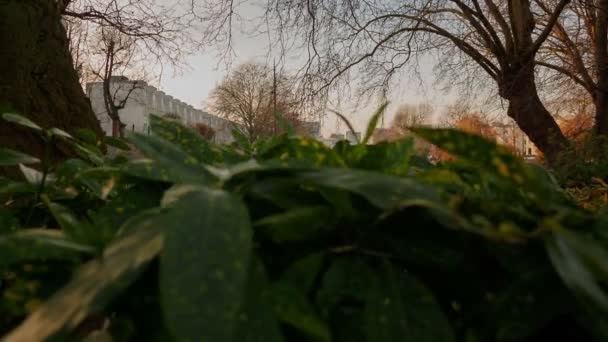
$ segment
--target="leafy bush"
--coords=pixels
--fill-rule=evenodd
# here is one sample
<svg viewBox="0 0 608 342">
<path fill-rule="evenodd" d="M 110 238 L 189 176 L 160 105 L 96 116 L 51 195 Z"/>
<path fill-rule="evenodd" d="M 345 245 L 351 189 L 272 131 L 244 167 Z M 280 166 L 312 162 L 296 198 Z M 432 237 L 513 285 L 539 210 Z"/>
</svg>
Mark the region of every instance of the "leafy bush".
<svg viewBox="0 0 608 342">
<path fill-rule="evenodd" d="M 14 151 L 1 150 L 0 165 L 20 165 L 28 182 L 0 180 L 0 291 L 0 327 L 7 341 L 78 340 L 95 333 L 110 335 L 116 341 L 475 341 L 608 340 L 608 296 L 605 289 L 608 278 L 608 216 L 583 209 L 542 169 L 522 162 L 503 149 L 479 137 L 452 130 L 417 129 L 416 134 L 459 158 L 438 168 L 412 156 L 412 139 L 374 145 L 340 143 L 331 149 L 314 140 L 287 134 L 251 144 L 236 132 L 236 142 L 229 147 L 210 144 L 194 130 L 172 120 L 152 116 L 153 136 L 134 134 L 127 140 L 147 158 L 132 160 L 120 156 L 110 159 L 75 137 L 58 134 L 83 155 L 51 168 L 42 163 L 41 172 L 23 165 L 39 161 Z M 35 129 L 50 136 L 53 132 Z"/>
</svg>

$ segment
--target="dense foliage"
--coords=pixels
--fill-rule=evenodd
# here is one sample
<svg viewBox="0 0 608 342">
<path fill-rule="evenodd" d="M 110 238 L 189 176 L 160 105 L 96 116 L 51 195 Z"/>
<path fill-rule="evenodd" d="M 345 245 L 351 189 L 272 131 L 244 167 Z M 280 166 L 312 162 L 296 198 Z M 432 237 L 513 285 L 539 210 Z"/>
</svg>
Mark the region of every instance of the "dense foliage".
<svg viewBox="0 0 608 342">
<path fill-rule="evenodd" d="M 608 341 L 608 215 L 580 208 L 549 174 L 536 166 L 525 164 L 505 150 L 477 136 L 448 129 L 417 129 L 416 134 L 460 158 L 439 167 L 412 153 L 412 139 L 374 145 L 339 143 L 331 149 L 316 141 L 287 134 L 251 144 L 237 132 L 233 146 L 212 145 L 197 132 L 172 120 L 152 116 L 152 135 L 133 134 L 127 141 L 146 157 L 133 159 L 133 153 L 103 155 L 95 138 L 83 131 L 77 138 L 59 130 L 45 130 L 19 116 L 5 114 L 4 118 L 38 132 L 50 144 L 58 140 L 71 145 L 81 157 L 55 165 L 11 150 L 0 150 L 0 166 L 20 165 L 25 181 L 0 179 L 0 331 L 8 341 L 73 341 L 96 335 L 112 336 L 114 341 L 468 341 Z M 107 139 L 115 149 L 129 149 L 122 141 Z M 372 120 L 366 142 L 377 120 Z M 38 170 L 24 164 L 40 163 Z"/>
</svg>

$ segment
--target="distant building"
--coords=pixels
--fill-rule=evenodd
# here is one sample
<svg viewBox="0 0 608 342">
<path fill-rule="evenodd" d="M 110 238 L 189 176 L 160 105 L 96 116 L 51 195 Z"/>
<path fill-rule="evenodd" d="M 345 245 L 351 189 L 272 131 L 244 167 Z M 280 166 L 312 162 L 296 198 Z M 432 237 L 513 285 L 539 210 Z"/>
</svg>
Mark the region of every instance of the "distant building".
<svg viewBox="0 0 608 342">
<path fill-rule="evenodd" d="M 115 96 L 115 103 L 127 98 L 125 107 L 119 111 L 120 119 L 125 126 L 125 130 L 150 134 L 149 114 L 159 115 L 174 114 L 186 125 L 192 125 L 198 123 L 202 123 L 212 128 L 215 132 L 214 140 L 218 143 L 230 143 L 233 139 L 231 131 L 234 123 L 225 119 L 195 108 L 141 81 L 134 81 L 122 76 L 116 76 L 111 79 L 111 90 Z M 103 82 L 91 82 L 86 85 L 86 91 L 94 111 L 106 136 L 112 134 L 112 123 L 104 105 Z"/>
<path fill-rule="evenodd" d="M 351 144 L 355 144 L 361 141 L 361 132 L 357 132 L 347 131 L 345 135 L 345 139 L 349 141 Z"/>
<path fill-rule="evenodd" d="M 396 129 L 392 128 L 376 128 L 373 133 L 371 139 L 371 143 L 375 144 L 380 142 L 387 141 L 393 141 L 397 139 L 401 136 L 399 132 Z"/>
<path fill-rule="evenodd" d="M 297 121 L 295 129 L 296 133 L 316 139 L 321 139 L 321 123 L 318 121 Z"/>
<path fill-rule="evenodd" d="M 345 138 L 344 134 L 333 133 L 327 138 L 321 138 L 320 141 L 322 142 L 326 145 L 330 147 L 333 147 L 338 141 L 345 140 Z"/>
<path fill-rule="evenodd" d="M 494 129 L 497 143 L 507 147 L 516 155 L 523 157 L 527 159 L 534 158 L 538 155 L 538 150 L 526 134 L 513 123 L 509 124 L 501 124 L 495 123 L 491 127 Z"/>
</svg>

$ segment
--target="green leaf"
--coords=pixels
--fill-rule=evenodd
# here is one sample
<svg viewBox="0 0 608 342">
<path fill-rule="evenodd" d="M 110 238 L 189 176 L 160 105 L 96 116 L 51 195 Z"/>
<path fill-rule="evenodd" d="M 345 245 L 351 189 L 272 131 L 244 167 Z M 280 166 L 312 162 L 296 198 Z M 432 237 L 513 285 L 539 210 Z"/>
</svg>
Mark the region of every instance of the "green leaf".
<svg viewBox="0 0 608 342">
<path fill-rule="evenodd" d="M 349 167 L 381 172 L 394 175 L 403 176 L 407 175 L 409 167 L 409 162 L 412 155 L 414 145 L 412 138 L 405 138 L 394 142 L 383 142 L 372 145 L 358 145 L 343 147 L 345 151 L 343 153 Z"/>
<path fill-rule="evenodd" d="M 22 229 L 10 234 L 0 235 L 0 266 L 5 266 L 14 264 L 20 262 L 27 261 L 53 259 L 73 259 L 84 253 L 89 254 L 94 253 L 95 249 L 90 246 L 76 242 L 58 230 L 42 229 Z"/>
<path fill-rule="evenodd" d="M 19 167 L 22 172 L 23 175 L 27 182 L 32 185 L 39 185 L 42 181 L 43 177 L 43 173 L 35 169 L 26 166 L 22 164 L 19 164 Z"/>
<path fill-rule="evenodd" d="M 563 238 L 583 259 L 590 268 L 591 271 L 601 279 L 608 282 L 608 250 L 606 246 L 597 240 L 573 231 L 558 228 L 554 230 L 555 233 Z"/>
<path fill-rule="evenodd" d="M 329 341 L 331 340 L 328 326 L 320 318 L 315 311 L 313 305 L 309 302 L 304 293 L 300 291 L 296 288 L 284 283 L 275 283 L 271 289 L 273 298 L 275 311 L 279 320 L 295 328 L 304 334 L 309 336 L 315 340 L 320 341 Z"/>
<path fill-rule="evenodd" d="M 28 164 L 39 163 L 40 161 L 38 158 L 31 156 L 12 150 L 5 148 L 0 148 L 0 166 L 9 166 L 21 164 Z"/>
<path fill-rule="evenodd" d="M 463 158 L 477 166 L 490 170 L 501 177 L 510 179 L 516 183 L 521 185 L 525 182 L 530 182 L 533 177 L 530 170 L 526 166 L 522 160 L 512 154 L 506 148 L 499 145 L 478 135 L 453 129 L 441 128 L 425 128 L 420 127 L 411 129 L 414 133 L 445 151 L 455 156 Z"/>
<path fill-rule="evenodd" d="M 79 128 L 74 131 L 74 136 L 79 140 L 87 144 L 95 146 L 98 145 L 98 138 L 94 131 L 84 128 Z"/>
<path fill-rule="evenodd" d="M 78 155 L 82 158 L 91 162 L 96 165 L 100 166 L 104 164 L 104 161 L 102 157 L 102 153 L 96 147 L 92 145 L 85 145 L 78 143 L 71 143 Z"/>
<path fill-rule="evenodd" d="M 245 300 L 244 295 L 247 284 L 248 267 L 252 257 L 252 232 L 246 207 L 237 197 L 219 190 L 199 189 L 194 191 L 184 191 L 182 196 L 170 202 L 168 215 L 173 223 L 168 227 L 165 248 L 161 257 L 160 285 L 161 289 L 161 300 L 167 326 L 174 336 L 181 341 L 187 340 L 232 341 L 237 334 L 239 322 L 239 313 Z"/>
<path fill-rule="evenodd" d="M 313 139 L 306 137 L 297 136 L 286 139 L 281 143 L 273 146 L 259 156 L 264 159 L 278 159 L 282 162 L 292 165 L 311 166 L 345 166 L 344 162 L 337 152 L 331 149 L 322 143 Z"/>
<path fill-rule="evenodd" d="M 362 139 L 361 143 L 366 145 L 373 135 L 375 130 L 377 126 L 378 121 L 382 115 L 384 115 L 385 110 L 388 105 L 388 102 L 384 102 L 376 111 L 372 116 L 367 126 L 366 133 L 363 140 Z"/>
<path fill-rule="evenodd" d="M 354 137 L 357 137 L 356 131 L 355 130 L 351 123 L 346 116 L 336 111 L 332 110 L 329 111 L 332 112 L 334 114 L 345 123 L 351 133 Z M 344 140 L 340 141 L 349 143 L 348 142 Z M 360 141 L 357 141 L 357 143 L 360 143 Z"/>
<path fill-rule="evenodd" d="M 4 234 L 9 233 L 17 229 L 19 223 L 16 217 L 14 217 L 8 209 L 2 206 L 0 206 L 0 234 Z"/>
<path fill-rule="evenodd" d="M 121 139 L 108 136 L 104 136 L 103 140 L 105 144 L 124 151 L 129 151 L 130 149 L 129 145 L 126 142 Z"/>
<path fill-rule="evenodd" d="M 608 312 L 608 296 L 596 281 L 592 271 L 585 263 L 583 258 L 579 255 L 568 241 L 558 234 L 553 234 L 546 239 L 546 248 L 552 263 L 558 273 L 566 285 L 582 298 L 589 300 L 600 308 L 605 312 Z"/>
<path fill-rule="evenodd" d="M 178 147 L 166 141 L 153 136 L 148 136 L 140 134 L 132 134 L 129 139 L 135 146 L 149 158 L 155 161 L 156 165 L 150 167 L 157 168 L 156 172 L 160 172 L 164 180 L 173 182 L 207 184 L 213 180 L 213 178 L 204 166 L 202 162 L 195 157 L 188 155 Z"/>
<path fill-rule="evenodd" d="M 288 284 L 298 289 L 304 293 L 308 293 L 311 289 L 316 278 L 321 269 L 325 257 L 325 253 L 317 253 L 311 254 L 297 260 L 287 268 L 280 278 L 280 282 Z"/>
<path fill-rule="evenodd" d="M 150 119 L 151 127 L 154 134 L 171 143 L 179 147 L 184 152 L 198 163 L 209 164 L 219 159 L 219 155 L 208 141 L 192 128 L 187 127 L 176 121 L 152 115 L 151 114 Z"/>
<path fill-rule="evenodd" d="M 53 136 L 55 136 L 67 139 L 73 139 L 72 135 L 71 135 L 65 131 L 58 128 L 52 128 L 47 131 Z"/>
<path fill-rule="evenodd" d="M 6 121 L 25 127 L 40 131 L 42 130 L 42 128 L 24 116 L 16 114 L 10 113 L 4 113 L 3 115 L 2 113 L 2 118 Z"/>
<path fill-rule="evenodd" d="M 364 326 L 365 295 L 370 289 L 370 282 L 374 276 L 372 271 L 362 258 L 342 256 L 334 260 L 323 277 L 321 287 L 318 292 L 316 302 L 321 311 L 322 317 L 331 324 L 332 337 L 334 341 L 344 341 L 367 342 Z"/>
<path fill-rule="evenodd" d="M 287 210 L 292 209 L 297 209 L 304 206 L 314 206 L 319 203 L 319 197 L 313 192 L 302 189 L 300 182 L 296 179 L 292 177 L 291 178 L 269 179 L 256 182 L 248 189 L 250 194 L 257 198 L 260 198 L 270 202 L 279 208 Z"/>
<path fill-rule="evenodd" d="M 375 269 L 375 275 L 372 287 L 368 289 L 365 301 L 365 328 L 369 342 L 382 341 L 419 341 L 440 342 L 454 341 L 454 337 L 447 319 L 431 293 L 414 277 L 403 270 L 399 270 L 387 261 L 382 261 Z"/>
<path fill-rule="evenodd" d="M 268 236 L 274 241 L 278 243 L 300 241 L 310 239 L 316 236 L 320 233 L 320 229 L 324 227 L 327 223 L 327 218 L 331 218 L 331 210 L 323 206 L 317 206 L 313 207 L 305 207 L 289 210 L 283 213 L 273 215 L 265 217 L 255 222 L 255 226 L 260 228 L 263 233 Z"/>
<path fill-rule="evenodd" d="M 559 285 L 559 278 L 553 272 L 547 271 L 532 271 L 520 275 L 501 293 L 493 300 L 492 305 L 487 308 L 491 311 L 485 315 L 488 323 L 488 329 L 496 342 L 513 342 L 529 340 L 532 335 L 541 329 L 563 312 L 564 308 L 568 306 L 566 302 L 568 297 L 567 289 Z"/>
<path fill-rule="evenodd" d="M 404 202 L 414 200 L 423 200 L 435 203 L 439 201 L 438 195 L 435 189 L 417 182 L 411 179 L 402 178 L 386 175 L 380 173 L 356 170 L 342 169 L 324 168 L 317 171 L 303 172 L 297 174 L 296 178 L 303 182 L 334 188 L 340 189 L 360 195 L 379 208 L 386 209 L 394 209 Z"/>
<path fill-rule="evenodd" d="M 16 195 L 27 194 L 35 193 L 35 188 L 31 184 L 22 182 L 17 182 L 8 178 L 0 177 L 0 195 L 8 195 L 12 196 Z"/>
<path fill-rule="evenodd" d="M 42 198 L 44 202 L 49 209 L 62 230 L 75 241 L 96 245 L 99 243 L 99 231 L 86 222 L 80 222 L 69 209 L 59 204 L 51 202 L 45 194 Z"/>
<path fill-rule="evenodd" d="M 259 260 L 253 257 L 248 270 L 247 286 L 245 290 L 245 299 L 238 315 L 239 318 L 236 329 L 236 335 L 233 341 L 256 342 L 279 342 L 283 341 L 278 322 L 272 306 L 272 294 L 268 282 L 266 273 L 263 266 Z"/>
<path fill-rule="evenodd" d="M 242 131 L 236 127 L 233 127 L 231 131 L 234 139 L 238 146 L 243 149 L 248 150 L 251 148 L 251 144 L 250 144 L 248 139 Z"/>
<path fill-rule="evenodd" d="M 129 233 L 106 248 L 101 258 L 89 261 L 78 269 L 70 282 L 39 307 L 18 326 L 2 339 L 8 341 L 45 341 L 60 331 L 73 329 L 93 312 L 99 312 L 113 298 L 127 287 L 136 277 L 142 269 L 146 265 L 159 254 L 163 243 L 161 231 L 170 222 L 164 221 L 161 216 L 140 223 L 142 225 L 132 229 Z"/>
<path fill-rule="evenodd" d="M 287 134 L 288 135 L 293 135 L 295 131 L 293 125 L 285 120 L 284 118 L 275 111 L 273 111 L 273 115 L 281 127 Z"/>
<path fill-rule="evenodd" d="M 109 200 L 104 206 L 94 213 L 92 219 L 95 229 L 99 231 L 100 239 L 105 243 L 109 242 L 115 235 L 120 227 L 130 218 L 145 210 L 159 206 L 164 187 L 160 187 L 155 184 L 144 183 L 138 184 L 120 192 Z"/>
</svg>

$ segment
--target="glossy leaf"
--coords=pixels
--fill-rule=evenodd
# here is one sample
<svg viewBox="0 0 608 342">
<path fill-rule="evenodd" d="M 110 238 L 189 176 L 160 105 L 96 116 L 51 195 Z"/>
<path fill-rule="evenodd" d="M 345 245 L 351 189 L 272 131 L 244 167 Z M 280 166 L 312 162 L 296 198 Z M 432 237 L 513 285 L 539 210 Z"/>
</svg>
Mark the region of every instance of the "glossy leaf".
<svg viewBox="0 0 608 342">
<path fill-rule="evenodd" d="M 75 259 L 82 254 L 92 254 L 95 250 L 93 247 L 76 242 L 64 233 L 58 230 L 42 229 L 22 229 L 13 233 L 0 235 L 0 266 L 12 265 L 18 262 L 39 260 L 56 259 Z"/>
<path fill-rule="evenodd" d="M 454 337 L 447 319 L 431 293 L 414 277 L 403 270 L 398 269 L 387 261 L 383 261 L 375 270 L 376 277 L 372 280 L 373 286 L 367 291 L 365 313 L 366 318 L 365 327 L 369 341 L 393 341 L 401 339 L 408 341 L 427 341 L 431 342 L 454 341 Z"/>
<path fill-rule="evenodd" d="M 252 233 L 246 208 L 239 199 L 228 193 L 218 190 L 201 189 L 196 191 L 185 192 L 182 197 L 170 203 L 170 216 L 173 222 L 167 230 L 166 243 L 161 259 L 161 300 L 167 326 L 177 340 L 232 341 L 237 335 L 237 328 L 239 324 L 239 313 L 245 300 L 244 293 L 247 286 L 248 267 L 252 258 Z"/>
<path fill-rule="evenodd" d="M 24 177 L 29 184 L 34 185 L 39 185 L 42 181 L 43 177 L 43 173 L 33 168 L 28 167 L 22 164 L 19 164 L 19 167 Z"/>
<path fill-rule="evenodd" d="M 412 128 L 412 131 L 421 137 L 445 151 L 453 155 L 464 158 L 469 162 L 484 168 L 493 170 L 497 174 L 505 178 L 509 178 L 517 184 L 522 184 L 526 181 L 529 181 L 531 176 L 530 170 L 526 168 L 523 162 L 512 154 L 505 148 L 480 136 L 473 134 L 453 129 Z"/>
<path fill-rule="evenodd" d="M 82 158 L 91 162 L 96 165 L 100 166 L 104 164 L 104 160 L 103 160 L 101 151 L 98 150 L 95 146 L 82 144 L 78 143 L 73 143 L 72 145 L 78 155 Z"/>
<path fill-rule="evenodd" d="M 280 278 L 281 283 L 289 284 L 298 289 L 304 293 L 308 293 L 311 289 L 321 269 L 325 255 L 325 253 L 314 253 L 297 260 L 287 268 Z"/>
<path fill-rule="evenodd" d="M 3 115 L 2 113 L 2 118 L 6 121 L 25 127 L 39 131 L 43 130 L 42 129 L 42 128 L 24 116 L 16 114 L 10 113 L 4 113 Z"/>
<path fill-rule="evenodd" d="M 134 134 L 129 139 L 134 145 L 157 164 L 149 167 L 159 168 L 156 171 L 160 173 L 162 177 L 168 181 L 176 182 L 206 184 L 213 180 L 210 174 L 198 159 L 185 153 L 179 147 L 157 137 L 138 134 Z"/>
<path fill-rule="evenodd" d="M 57 128 L 50 128 L 48 131 L 50 135 L 66 139 L 73 139 L 72 135 L 61 129 Z"/>
<path fill-rule="evenodd" d="M 559 286 L 559 280 L 557 276 L 547 271 L 537 270 L 522 274 L 509 285 L 505 291 L 501 293 L 494 299 L 486 318 L 490 325 L 490 333 L 494 336 L 496 341 L 503 342 L 509 342 L 524 341 L 560 315 L 567 304 L 567 292 L 564 286 Z"/>
<path fill-rule="evenodd" d="M 345 165 L 344 162 L 337 153 L 320 142 L 310 138 L 297 136 L 288 138 L 282 143 L 270 148 L 261 155 L 266 159 L 277 159 L 290 165 L 313 166 L 332 166 L 336 167 Z"/>
<path fill-rule="evenodd" d="M 41 161 L 37 158 L 19 152 L 4 148 L 0 148 L 0 166 L 9 166 L 21 164 L 31 164 L 38 163 Z"/>
<path fill-rule="evenodd" d="M 605 312 L 608 312 L 608 295 L 600 286 L 596 280 L 591 270 L 585 263 L 583 259 L 564 238 L 557 234 L 554 234 L 546 239 L 546 247 L 550 258 L 556 270 L 566 285 L 582 298 L 590 300 Z"/>
<path fill-rule="evenodd" d="M 178 146 L 183 151 L 199 163 L 211 163 L 217 160 L 219 156 L 206 139 L 193 129 L 185 126 L 178 122 L 157 116 L 151 115 L 150 118 L 151 127 L 154 134 L 169 142 Z"/>
<path fill-rule="evenodd" d="M 35 192 L 35 188 L 31 184 L 23 182 L 18 182 L 8 178 L 0 177 L 0 195 L 9 195 L 9 196 L 25 194 L 30 194 Z"/>
<path fill-rule="evenodd" d="M 317 185 L 340 189 L 354 193 L 364 197 L 374 205 L 383 209 L 392 209 L 398 207 L 400 203 L 414 199 L 421 199 L 434 202 L 439 200 L 436 191 L 432 188 L 425 186 L 410 179 L 395 177 L 374 172 L 344 169 L 338 169 L 327 168 L 316 171 L 298 173 L 296 178 L 304 182 L 311 183 Z"/>
<path fill-rule="evenodd" d="M 330 208 L 320 206 L 314 207 L 304 207 L 287 211 L 282 213 L 265 217 L 259 221 L 255 222 L 255 226 L 260 227 L 261 231 L 271 239 L 277 243 L 299 241 L 310 239 L 318 235 L 331 214 Z"/>
<path fill-rule="evenodd" d="M 301 292 L 296 288 L 284 283 L 277 283 L 272 286 L 271 291 L 274 303 L 274 309 L 279 320 L 295 328 L 305 335 L 306 335 L 317 341 L 330 341 L 330 334 L 328 326 L 320 318 L 315 311 L 314 307 L 308 300 L 303 292 Z"/>
<path fill-rule="evenodd" d="M 124 141 L 122 139 L 106 136 L 102 139 L 106 145 L 111 146 L 120 150 L 127 151 L 131 150 L 130 149 L 129 145 Z"/>
<path fill-rule="evenodd" d="M 388 102 L 384 102 L 376 111 L 372 116 L 369 121 L 364 138 L 361 142 L 363 144 L 367 144 L 372 137 L 377 126 L 378 121 L 382 115 L 384 115 L 387 105 L 388 107 Z"/>
<path fill-rule="evenodd" d="M 126 235 L 109 246 L 104 252 L 100 259 L 95 259 L 86 263 L 79 268 L 70 282 L 39 307 L 16 328 L 4 337 L 3 340 L 19 342 L 47 340 L 61 330 L 70 330 L 74 328 L 92 312 L 101 309 L 118 293 L 131 283 L 144 266 L 150 262 L 161 250 L 163 242 L 161 230 L 168 222 L 155 218 L 146 221 Z"/>
<path fill-rule="evenodd" d="M 236 333 L 233 341 L 256 342 L 279 342 L 283 341 L 277 318 L 274 312 L 272 301 L 272 297 L 266 273 L 263 266 L 259 260 L 253 258 L 248 269 L 248 274 L 244 296 L 244 299 L 238 314 L 238 321 L 236 327 Z"/>
<path fill-rule="evenodd" d="M 79 128 L 81 129 L 76 129 L 74 132 L 74 136 L 81 141 L 94 146 L 98 144 L 98 138 L 96 134 L 92 130 L 83 128 Z"/>
<path fill-rule="evenodd" d="M 123 224 L 130 218 L 135 216 L 145 210 L 153 208 L 159 205 L 163 189 L 157 185 L 144 183 L 130 188 L 126 191 L 119 192 L 116 196 L 112 197 L 104 206 L 97 211 L 92 218 L 95 230 L 97 230 L 101 240 L 105 243 L 109 242 L 115 235 Z"/>
<path fill-rule="evenodd" d="M 601 279 L 608 282 L 608 250 L 605 245 L 598 241 L 593 239 L 589 236 L 586 236 L 579 233 L 564 229 L 556 229 L 555 233 L 565 240 L 587 264 L 594 273 Z"/>
<path fill-rule="evenodd" d="M 403 176 L 407 175 L 410 159 L 413 149 L 413 141 L 410 137 L 393 142 L 383 142 L 372 145 L 356 145 L 346 147 L 343 153 L 348 164 L 351 168 L 379 171 L 388 174 Z"/>
<path fill-rule="evenodd" d="M 87 222 L 80 222 L 69 209 L 59 204 L 50 201 L 47 196 L 42 196 L 43 200 L 62 230 L 64 232 L 75 241 L 91 244 L 96 244 L 99 240 L 99 231 L 95 229 Z"/>
<path fill-rule="evenodd" d="M 239 147 L 247 150 L 251 148 L 251 146 L 246 136 L 240 129 L 235 127 L 231 130 L 233 137 L 235 141 Z"/>
<path fill-rule="evenodd" d="M 0 234 L 4 234 L 9 233 L 17 229 L 19 223 L 16 217 L 12 215 L 10 211 L 6 208 L 2 207 L 0 207 Z"/>
</svg>

